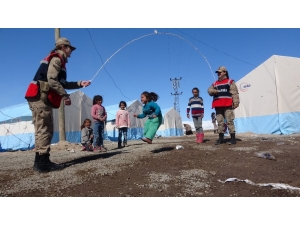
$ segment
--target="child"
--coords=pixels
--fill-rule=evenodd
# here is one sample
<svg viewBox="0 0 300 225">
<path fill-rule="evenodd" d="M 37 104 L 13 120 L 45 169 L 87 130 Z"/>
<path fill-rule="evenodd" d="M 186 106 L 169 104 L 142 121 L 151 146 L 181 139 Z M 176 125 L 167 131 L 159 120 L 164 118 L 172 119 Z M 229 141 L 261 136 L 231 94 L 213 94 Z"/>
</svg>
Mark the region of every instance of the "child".
<svg viewBox="0 0 300 225">
<path fill-rule="evenodd" d="M 81 126 L 81 141 L 82 147 L 83 145 L 82 151 L 93 151 L 93 145 L 92 147 L 93 139 L 93 129 L 89 126 L 91 126 L 91 120 L 86 118 Z"/>
<path fill-rule="evenodd" d="M 215 112 L 212 112 L 211 117 L 214 128 L 214 134 L 218 133 L 217 132 L 217 128 L 218 130 L 216 122 L 216 117 Z"/>
<path fill-rule="evenodd" d="M 91 109 L 91 115 L 94 121 L 94 152 L 106 152 L 107 150 L 103 145 L 103 138 L 104 128 L 107 116 L 105 108 L 102 105 L 103 98 L 99 95 L 95 95 L 93 99 L 93 105 Z"/>
<path fill-rule="evenodd" d="M 202 119 L 204 116 L 204 107 L 203 100 L 200 96 L 199 98 L 199 89 L 195 87 L 195 88 L 192 89 L 193 97 L 190 98 L 188 103 L 187 110 L 187 117 L 190 118 L 190 111 L 193 118 L 194 125 L 196 130 L 196 138 L 195 142 L 198 143 L 203 143 L 204 135 L 202 125 Z"/>
<path fill-rule="evenodd" d="M 124 101 L 120 101 L 119 106 L 120 110 L 117 111 L 116 116 L 116 128 L 119 129 L 118 138 L 118 148 L 122 148 L 121 144 L 122 142 L 122 134 L 123 136 L 123 147 L 127 146 L 127 132 L 130 125 L 129 112 L 125 109 L 127 106 L 126 102 Z"/>
<path fill-rule="evenodd" d="M 185 129 L 185 134 L 188 135 L 192 135 L 193 134 L 191 126 L 188 124 L 183 124 Z"/>
<path fill-rule="evenodd" d="M 144 136 L 142 139 L 143 141 L 149 143 L 147 144 L 152 144 L 152 141 L 158 129 L 162 123 L 162 115 L 161 110 L 159 106 L 156 102 L 157 101 L 159 97 L 156 93 L 152 92 L 149 92 L 151 93 L 144 91 L 141 95 L 141 101 L 143 105 L 144 103 L 143 109 L 143 113 L 138 115 L 134 113 L 134 117 L 140 118 L 144 118 L 148 115 L 148 118 L 145 123 L 144 128 Z"/>
</svg>

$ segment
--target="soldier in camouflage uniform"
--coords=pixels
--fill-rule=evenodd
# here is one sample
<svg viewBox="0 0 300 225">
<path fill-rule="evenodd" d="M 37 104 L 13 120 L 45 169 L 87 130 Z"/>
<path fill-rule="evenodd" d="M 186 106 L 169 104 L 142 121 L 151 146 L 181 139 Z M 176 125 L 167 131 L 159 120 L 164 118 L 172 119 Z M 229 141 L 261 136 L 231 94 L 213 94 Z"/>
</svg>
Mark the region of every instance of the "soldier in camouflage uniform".
<svg viewBox="0 0 300 225">
<path fill-rule="evenodd" d="M 45 59 L 41 61 L 41 64 L 34 77 L 33 81 L 29 85 L 25 97 L 27 99 L 32 115 L 35 132 L 35 151 L 36 153 L 34 163 L 34 170 L 41 172 L 49 172 L 49 171 L 62 169 L 65 166 L 51 162 L 49 158 L 50 146 L 53 135 L 53 117 L 52 108 L 59 108 L 62 100 L 65 105 L 71 105 L 71 100 L 65 89 L 76 89 L 91 85 L 89 81 L 67 82 L 66 67 L 67 59 L 76 48 L 72 46 L 68 39 L 64 38 L 59 38 L 56 42 L 55 47 Z"/>
<path fill-rule="evenodd" d="M 208 94 L 213 97 L 212 108 L 215 108 L 217 116 L 219 139 L 215 142 L 216 145 L 223 143 L 224 139 L 224 118 L 226 119 L 231 138 L 230 144 L 236 144 L 235 134 L 234 117 L 235 119 L 234 113 L 234 109 L 239 106 L 239 96 L 238 89 L 234 81 L 234 80 L 229 79 L 229 74 L 227 70 L 224 66 L 220 66 L 216 72 L 218 75 L 218 80 L 211 85 L 208 90 Z"/>
</svg>

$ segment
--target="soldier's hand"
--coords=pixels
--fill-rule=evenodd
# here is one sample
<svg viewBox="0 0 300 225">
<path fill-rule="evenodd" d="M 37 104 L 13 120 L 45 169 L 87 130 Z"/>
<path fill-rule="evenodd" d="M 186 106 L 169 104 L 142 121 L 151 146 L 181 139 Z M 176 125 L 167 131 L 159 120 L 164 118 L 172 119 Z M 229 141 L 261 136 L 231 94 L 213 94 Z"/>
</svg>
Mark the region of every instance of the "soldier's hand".
<svg viewBox="0 0 300 225">
<path fill-rule="evenodd" d="M 187 118 L 189 119 L 190 118 L 190 114 L 187 114 Z"/>
<path fill-rule="evenodd" d="M 67 105 L 71 105 L 71 99 L 68 97 L 64 99 L 64 104 Z"/>
<path fill-rule="evenodd" d="M 90 85 L 92 83 L 89 81 L 82 81 L 81 84 L 82 87 L 86 87 Z"/>
<path fill-rule="evenodd" d="M 238 104 L 233 104 L 232 108 L 235 109 L 240 105 Z"/>
<path fill-rule="evenodd" d="M 220 92 L 216 89 L 215 89 L 211 92 L 215 95 L 219 93 Z"/>
</svg>

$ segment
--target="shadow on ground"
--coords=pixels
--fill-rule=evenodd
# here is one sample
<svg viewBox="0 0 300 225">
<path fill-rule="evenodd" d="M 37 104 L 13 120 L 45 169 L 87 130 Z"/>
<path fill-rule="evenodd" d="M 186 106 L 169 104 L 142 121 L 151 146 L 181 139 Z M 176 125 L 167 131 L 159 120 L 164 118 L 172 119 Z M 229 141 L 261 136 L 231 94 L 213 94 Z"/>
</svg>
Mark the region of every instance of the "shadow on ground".
<svg viewBox="0 0 300 225">
<path fill-rule="evenodd" d="M 150 151 L 153 153 L 158 153 L 167 151 L 171 151 L 174 150 L 174 147 L 164 147 L 162 148 L 157 149 Z"/>
<path fill-rule="evenodd" d="M 64 163 L 65 167 L 66 168 L 73 165 L 84 163 L 89 161 L 96 160 L 101 158 L 106 159 L 104 158 L 109 158 L 109 157 L 123 153 L 122 151 L 118 151 L 114 152 L 107 152 L 93 155 L 87 156 L 86 156 L 69 161 Z"/>
</svg>

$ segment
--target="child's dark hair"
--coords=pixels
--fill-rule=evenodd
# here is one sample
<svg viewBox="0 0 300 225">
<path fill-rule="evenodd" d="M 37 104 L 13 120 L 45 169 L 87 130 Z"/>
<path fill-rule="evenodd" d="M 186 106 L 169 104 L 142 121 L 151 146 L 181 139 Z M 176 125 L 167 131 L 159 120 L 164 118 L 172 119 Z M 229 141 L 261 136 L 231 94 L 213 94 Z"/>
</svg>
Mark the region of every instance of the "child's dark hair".
<svg viewBox="0 0 300 225">
<path fill-rule="evenodd" d="M 120 101 L 119 106 L 120 108 L 122 103 L 123 104 L 124 104 L 126 108 L 127 106 L 127 105 L 125 101 Z"/>
<path fill-rule="evenodd" d="M 215 112 L 212 112 L 211 115 L 212 120 L 213 119 L 215 115 Z"/>
<path fill-rule="evenodd" d="M 146 91 L 145 91 L 141 94 L 143 95 L 150 101 L 156 102 L 159 98 L 159 96 L 154 92 L 150 92 L 150 93 Z"/>
<path fill-rule="evenodd" d="M 89 119 L 85 119 L 82 125 L 81 124 L 81 128 L 82 130 L 85 126 L 85 124 L 88 120 L 91 124 L 91 120 Z"/>
<path fill-rule="evenodd" d="M 93 98 L 93 105 L 97 104 L 98 99 L 99 100 L 103 101 L 103 99 L 101 95 L 95 95 Z"/>
<path fill-rule="evenodd" d="M 192 90 L 193 93 L 194 89 L 195 91 L 196 89 L 199 94 L 199 89 L 196 87 L 195 86 Z"/>
</svg>

